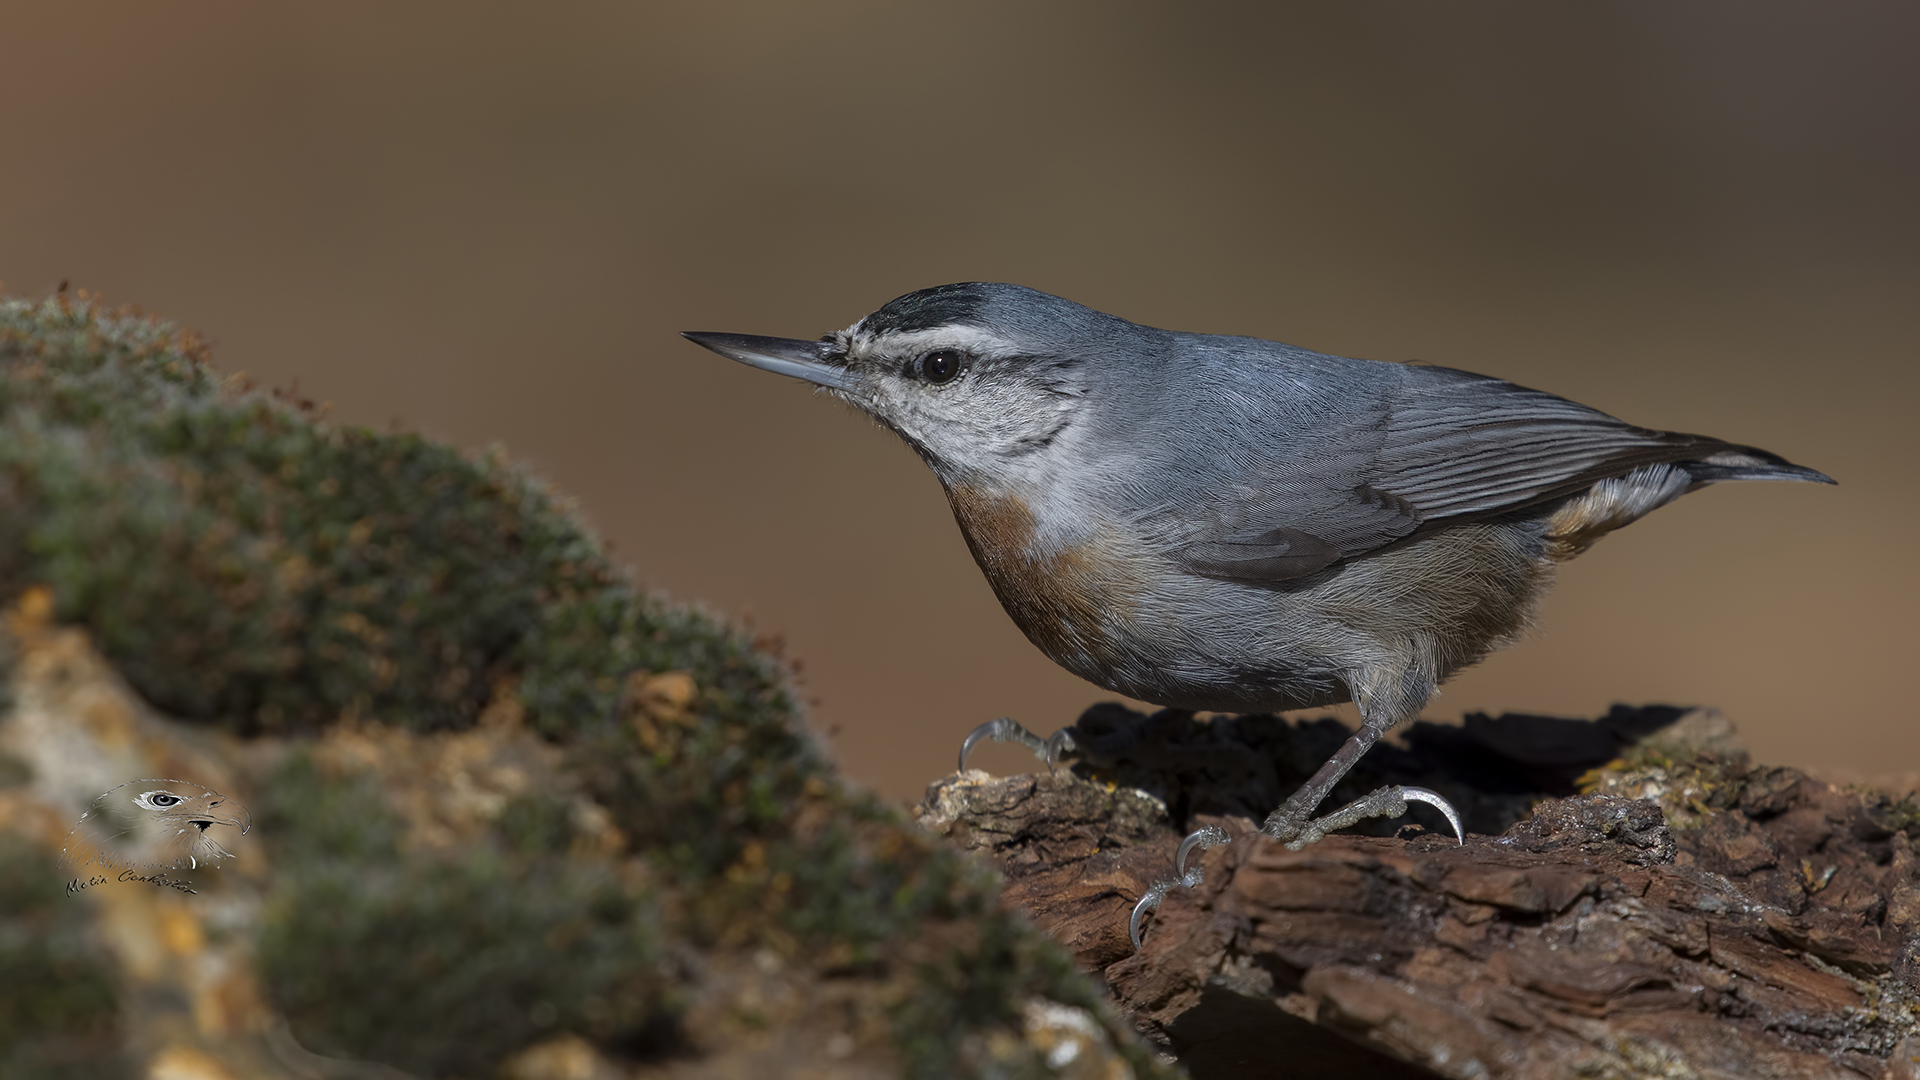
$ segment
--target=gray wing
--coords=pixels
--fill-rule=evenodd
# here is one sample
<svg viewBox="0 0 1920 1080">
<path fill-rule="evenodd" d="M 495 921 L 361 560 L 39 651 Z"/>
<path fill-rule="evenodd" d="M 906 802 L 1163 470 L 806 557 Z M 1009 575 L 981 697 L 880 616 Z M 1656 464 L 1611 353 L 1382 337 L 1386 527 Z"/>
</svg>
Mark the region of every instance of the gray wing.
<svg viewBox="0 0 1920 1080">
<path fill-rule="evenodd" d="M 1640 429 L 1573 401 L 1492 378 L 1441 367 L 1405 366 L 1377 401 L 1330 417 L 1321 429 L 1302 431 L 1282 460 L 1267 462 L 1215 513 L 1218 523 L 1177 553 L 1189 570 L 1205 576 L 1253 582 L 1282 582 L 1458 522 L 1495 516 L 1578 492 L 1598 481 L 1656 463 L 1708 460 L 1722 474 L 1699 479 L 1731 478 L 1743 469 L 1787 471 L 1796 478 L 1825 478 L 1769 454 L 1708 437 Z"/>
</svg>

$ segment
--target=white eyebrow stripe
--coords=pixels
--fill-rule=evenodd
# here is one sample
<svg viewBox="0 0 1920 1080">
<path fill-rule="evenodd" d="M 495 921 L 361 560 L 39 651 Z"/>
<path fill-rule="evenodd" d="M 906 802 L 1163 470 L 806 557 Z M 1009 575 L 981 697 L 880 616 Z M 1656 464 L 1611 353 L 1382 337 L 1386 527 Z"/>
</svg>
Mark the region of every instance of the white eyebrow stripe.
<svg viewBox="0 0 1920 1080">
<path fill-rule="evenodd" d="M 902 332 L 898 331 L 875 335 L 864 333 L 857 324 L 846 333 L 849 355 L 864 359 L 877 355 L 903 356 L 937 348 L 955 348 L 981 357 L 994 358 L 1020 355 L 1023 351 L 1016 343 L 979 327 L 960 325 Z"/>
</svg>

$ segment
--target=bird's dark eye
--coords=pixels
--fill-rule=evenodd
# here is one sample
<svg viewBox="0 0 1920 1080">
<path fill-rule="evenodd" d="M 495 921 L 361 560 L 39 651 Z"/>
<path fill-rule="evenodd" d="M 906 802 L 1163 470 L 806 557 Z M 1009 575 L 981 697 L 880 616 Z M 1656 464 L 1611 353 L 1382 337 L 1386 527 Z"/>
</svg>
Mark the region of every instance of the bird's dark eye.
<svg viewBox="0 0 1920 1080">
<path fill-rule="evenodd" d="M 963 356 L 959 351 L 951 349 L 941 349 L 926 354 L 919 361 L 920 374 L 930 383 L 944 383 L 951 380 L 959 374 L 963 365 Z"/>
<path fill-rule="evenodd" d="M 153 805 L 163 807 L 174 805 L 183 801 L 180 797 L 166 792 L 151 792 L 147 797 L 149 802 Z"/>
</svg>

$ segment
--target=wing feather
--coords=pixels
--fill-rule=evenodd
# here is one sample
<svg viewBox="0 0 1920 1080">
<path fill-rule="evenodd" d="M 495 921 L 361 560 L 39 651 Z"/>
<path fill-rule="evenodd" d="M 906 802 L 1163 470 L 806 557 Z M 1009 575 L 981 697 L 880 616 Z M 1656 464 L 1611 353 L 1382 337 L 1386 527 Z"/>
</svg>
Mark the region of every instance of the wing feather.
<svg viewBox="0 0 1920 1080">
<path fill-rule="evenodd" d="M 1196 574 L 1252 582 L 1287 581 L 1458 522 L 1492 517 L 1576 493 L 1601 480 L 1653 464 L 1733 458 L 1760 468 L 1793 470 L 1823 479 L 1767 453 L 1712 438 L 1638 428 L 1576 402 L 1493 378 L 1441 367 L 1402 366 L 1397 377 L 1383 381 L 1374 409 L 1337 416 L 1285 449 L 1290 460 L 1252 464 L 1231 505 L 1214 508 L 1218 527 L 1182 548 L 1180 558 Z"/>
</svg>

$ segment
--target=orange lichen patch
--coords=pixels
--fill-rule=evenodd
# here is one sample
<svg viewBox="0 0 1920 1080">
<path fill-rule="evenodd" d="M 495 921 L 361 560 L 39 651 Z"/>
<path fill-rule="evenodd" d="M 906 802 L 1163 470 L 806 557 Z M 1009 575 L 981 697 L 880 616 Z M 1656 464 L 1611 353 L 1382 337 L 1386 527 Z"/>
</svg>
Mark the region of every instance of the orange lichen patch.
<svg viewBox="0 0 1920 1080">
<path fill-rule="evenodd" d="M 637 672 L 629 679 L 628 690 L 632 701 L 654 719 L 664 722 L 680 723 L 686 721 L 688 712 L 698 693 L 698 687 L 691 673 L 684 671 L 671 671 L 657 674 Z"/>
<path fill-rule="evenodd" d="M 55 610 L 54 596 L 51 590 L 44 586 L 33 586 L 24 591 L 8 615 L 8 628 L 18 637 L 28 637 L 49 625 Z"/>
<path fill-rule="evenodd" d="M 470 842 L 491 826 L 512 799 L 534 790 L 549 790 L 562 767 L 563 751 L 541 739 L 523 724 L 524 712 L 508 684 L 502 684 L 474 727 L 466 731 L 417 734 L 400 728 L 359 720 L 342 720 L 313 745 L 314 760 L 325 771 L 336 774 L 367 771 L 379 776 L 391 806 L 408 823 L 406 842 L 413 850 L 449 850 Z M 613 854 L 625 848 L 626 837 L 603 807 L 584 799 L 574 799 L 570 819 L 575 833 L 570 850 L 586 855 Z"/>
<path fill-rule="evenodd" d="M 638 670 L 627 678 L 622 694 L 621 708 L 642 747 L 650 753 L 659 753 L 669 748 L 670 741 L 660 725 L 691 726 L 696 719 L 692 709 L 700 690 L 690 672 L 672 671 L 656 674 Z"/>
<path fill-rule="evenodd" d="M 1037 542 L 1037 525 L 1030 505 L 1015 495 L 988 492 L 967 484 L 948 487 L 949 500 L 970 549 L 1008 613 L 1032 641 L 1055 661 L 1084 674 L 1089 666 L 1114 666 L 1120 656 L 1112 624 L 1127 622 L 1146 586 L 1140 571 L 1117 537 L 1042 550 Z"/>
<path fill-rule="evenodd" d="M 206 946 L 205 934 L 197 916 L 192 911 L 176 906 L 168 906 L 160 912 L 161 939 L 169 951 L 178 956 L 193 956 L 201 952 Z"/>
<path fill-rule="evenodd" d="M 568 852 L 577 857 L 611 857 L 623 851 L 627 844 L 626 834 L 614 824 L 611 813 L 596 803 L 581 801 L 575 804 L 571 815 L 574 837 Z"/>
<path fill-rule="evenodd" d="M 250 967 L 233 959 L 221 958 L 218 962 L 208 965 L 207 975 L 196 988 L 193 1004 L 196 1025 L 202 1035 L 210 1036 L 266 1031 L 275 1023 L 276 1017 L 266 1002 L 262 989 Z"/>
<path fill-rule="evenodd" d="M 185 1046 L 170 1046 L 156 1054 L 148 1066 L 145 1080 L 240 1080 L 223 1063 L 206 1053 Z"/>
<path fill-rule="evenodd" d="M 133 711 L 128 701 L 117 695 L 97 697 L 85 703 L 77 718 L 89 733 L 104 746 L 114 747 L 124 745 L 132 736 Z"/>
<path fill-rule="evenodd" d="M 85 631 L 52 623 L 53 595 L 42 586 L 27 589 L 6 612 L 5 625 L 20 651 L 14 676 L 17 690 L 31 697 L 58 704 L 69 719 L 77 722 L 94 739 L 115 750 L 132 744 L 133 703 L 128 693 L 112 685 L 116 677 L 109 666 L 94 653 Z"/>
<path fill-rule="evenodd" d="M 508 1080 L 616 1080 L 625 1075 L 623 1070 L 601 1055 L 590 1043 L 576 1035 L 569 1034 L 535 1045 L 509 1059 L 501 1066 L 501 1075 Z"/>
<path fill-rule="evenodd" d="M 409 823 L 407 842 L 417 849 L 448 849 L 470 841 L 496 819 L 509 800 L 527 790 L 533 776 L 546 774 L 557 766 L 559 752 L 501 714 L 496 714 L 495 723 L 456 733 L 415 734 L 399 728 L 363 721 L 341 721 L 314 745 L 313 755 L 322 768 L 335 773 L 370 771 L 380 776 L 394 808 Z"/>
<path fill-rule="evenodd" d="M 497 681 L 489 700 L 476 719 L 476 726 L 503 733 L 516 731 L 524 729 L 526 712 L 525 707 L 517 691 L 518 678 L 506 677 Z"/>
<path fill-rule="evenodd" d="M 51 623 L 51 595 L 43 588 L 28 589 L 9 612 L 7 624 L 20 649 L 14 681 L 24 705 L 50 708 L 105 752 L 125 752 L 133 746 L 138 705 L 106 663 L 94 651 L 85 631 Z"/>
<path fill-rule="evenodd" d="M 0 832 L 10 832 L 27 838 L 50 850 L 57 851 L 74 823 L 27 788 L 0 791 Z"/>
<path fill-rule="evenodd" d="M 120 887 L 112 889 L 94 889 L 88 895 L 97 897 L 102 906 L 101 921 L 105 939 L 124 973 L 135 982 L 150 983 L 161 981 L 172 969 L 159 909 L 154 896 L 144 889 Z"/>
<path fill-rule="evenodd" d="M 191 1029 L 203 1039 L 214 1040 L 269 1030 L 276 1018 L 249 966 L 247 952 L 207 946 L 203 938 L 190 941 L 167 941 L 181 953 L 173 978 L 184 991 L 190 1011 Z M 166 934 L 199 935 L 198 922 L 191 922 L 191 929 L 181 929 L 187 922 L 174 917 L 178 912 L 164 911 L 162 921 Z M 148 1019 L 162 1019 L 167 1031 L 184 1031 L 186 1017 L 172 1014 Z M 177 947 L 190 946 L 182 952 Z"/>
</svg>

